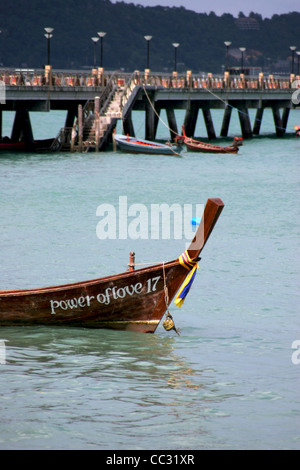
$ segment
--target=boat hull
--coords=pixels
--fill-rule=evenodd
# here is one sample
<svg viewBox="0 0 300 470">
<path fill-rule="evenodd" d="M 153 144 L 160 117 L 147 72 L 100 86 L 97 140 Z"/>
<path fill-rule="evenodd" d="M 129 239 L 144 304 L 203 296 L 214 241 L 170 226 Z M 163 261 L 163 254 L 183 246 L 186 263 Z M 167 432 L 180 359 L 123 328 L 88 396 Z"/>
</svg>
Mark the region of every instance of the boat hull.
<svg viewBox="0 0 300 470">
<path fill-rule="evenodd" d="M 238 150 L 239 150 L 238 147 L 222 147 L 214 146 L 209 144 L 201 143 L 198 144 L 191 141 L 188 140 L 190 139 L 185 139 L 184 143 L 189 150 L 196 152 L 204 153 L 225 154 L 237 154 Z"/>
<path fill-rule="evenodd" d="M 111 276 L 86 282 L 33 290 L 7 291 L 0 291 L 0 326 L 28 326 L 32 325 L 67 326 L 97 328 L 105 328 L 154 333 L 167 308 L 164 287 L 168 284 L 168 299 L 170 303 L 184 279 L 187 271 L 175 260 L 165 264 L 123 273 L 116 276 Z"/>
<path fill-rule="evenodd" d="M 183 141 L 184 143 L 189 150 L 196 152 L 204 153 L 225 154 L 235 154 L 239 151 L 239 146 L 242 145 L 242 139 L 237 137 L 234 139 L 234 143 L 229 146 L 220 146 L 207 143 L 196 140 L 186 136 L 185 129 L 182 125 Z"/>
<path fill-rule="evenodd" d="M 170 145 L 155 143 L 150 141 L 144 140 L 140 140 L 130 137 L 128 137 L 124 136 L 116 135 L 115 140 L 119 149 L 125 152 L 130 153 L 141 154 L 164 155 L 179 155 L 181 148 L 175 145 Z"/>
<path fill-rule="evenodd" d="M 49 151 L 51 148 L 51 146 L 54 141 L 54 139 L 44 139 L 42 140 L 36 140 L 31 143 L 27 143 L 23 141 L 15 142 L 3 142 L 5 141 L 0 142 L 0 154 L 2 152 L 1 151 L 6 152 L 36 152 Z"/>
<path fill-rule="evenodd" d="M 0 142 L 0 153 L 1 151 L 10 152 L 25 151 L 27 148 L 27 146 L 25 142 Z"/>
</svg>

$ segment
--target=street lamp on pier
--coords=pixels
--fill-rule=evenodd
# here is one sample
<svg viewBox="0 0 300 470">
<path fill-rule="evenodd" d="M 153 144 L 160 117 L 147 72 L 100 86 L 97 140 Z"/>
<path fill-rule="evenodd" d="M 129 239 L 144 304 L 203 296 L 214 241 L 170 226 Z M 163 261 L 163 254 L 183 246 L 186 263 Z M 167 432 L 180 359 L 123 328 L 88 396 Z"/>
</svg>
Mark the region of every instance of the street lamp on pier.
<svg viewBox="0 0 300 470">
<path fill-rule="evenodd" d="M 172 43 L 172 44 L 174 48 L 174 72 L 177 72 L 177 48 L 178 48 L 180 44 L 178 43 Z"/>
<path fill-rule="evenodd" d="M 240 50 L 242 54 L 241 61 L 241 73 L 244 74 L 244 53 L 246 50 L 246 48 L 244 47 L 240 47 L 239 50 Z"/>
<path fill-rule="evenodd" d="M 101 48 L 100 57 L 100 66 L 102 69 L 103 65 L 103 38 L 105 37 L 106 33 L 107 32 L 98 32 L 98 34 L 100 38 L 100 50 Z"/>
<path fill-rule="evenodd" d="M 297 76 L 299 76 L 300 74 L 300 51 L 296 51 L 297 57 L 298 57 L 297 70 Z"/>
<path fill-rule="evenodd" d="M 150 46 L 149 48 L 150 44 L 150 40 L 152 39 L 152 36 L 148 35 L 144 36 L 144 37 L 147 42 L 147 67 L 146 67 L 149 71 L 149 58 Z"/>
<path fill-rule="evenodd" d="M 45 36 L 47 40 L 47 65 L 51 66 L 50 65 L 50 40 L 53 36 L 53 34 L 51 34 L 54 30 L 54 29 L 50 27 L 48 27 L 44 28 L 44 29 L 46 33 Z"/>
<path fill-rule="evenodd" d="M 177 72 L 177 49 L 180 45 L 179 42 L 173 42 L 172 46 L 174 47 L 174 72 Z"/>
<path fill-rule="evenodd" d="M 290 46 L 290 50 L 292 51 L 292 63 L 291 74 L 294 74 L 294 57 L 295 51 L 297 47 L 295 46 Z"/>
<path fill-rule="evenodd" d="M 92 37 L 91 40 L 93 41 L 94 45 L 94 68 L 96 68 L 96 45 L 99 40 L 99 37 Z"/>
<path fill-rule="evenodd" d="M 224 43 L 226 47 L 226 54 L 225 71 L 228 71 L 229 54 L 229 48 L 231 44 L 231 42 L 229 41 L 225 41 Z"/>
</svg>

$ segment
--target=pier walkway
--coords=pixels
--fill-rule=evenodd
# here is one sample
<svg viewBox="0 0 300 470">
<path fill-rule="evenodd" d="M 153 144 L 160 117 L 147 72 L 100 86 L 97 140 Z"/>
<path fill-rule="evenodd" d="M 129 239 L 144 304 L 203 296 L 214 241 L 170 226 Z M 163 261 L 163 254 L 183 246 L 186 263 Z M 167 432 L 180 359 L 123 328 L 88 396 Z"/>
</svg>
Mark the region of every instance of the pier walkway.
<svg viewBox="0 0 300 470">
<path fill-rule="evenodd" d="M 100 68 L 92 73 L 65 72 L 53 71 L 49 68 L 47 72 L 30 70 L 8 71 L 0 71 L 0 83 L 5 89 L 5 103 L 0 104 L 0 131 L 2 127 L 2 117 L 4 111 L 15 111 L 15 118 L 10 138 L 13 142 L 23 140 L 30 145 L 34 140 L 30 120 L 30 112 L 57 110 L 66 110 L 65 125 L 51 142 L 50 151 L 72 151 L 103 150 L 112 139 L 112 135 L 118 120 L 122 120 L 124 134 L 135 135 L 132 119 L 132 111 L 141 111 L 145 113 L 145 138 L 154 141 L 161 110 L 165 109 L 171 140 L 181 133 L 176 121 L 175 109 L 185 110 L 184 124 L 187 136 L 200 135 L 196 126 L 199 111 L 202 111 L 208 139 L 217 139 L 211 109 L 224 109 L 220 137 L 227 137 L 232 110 L 238 110 L 242 136 L 247 139 L 259 134 L 265 108 L 272 109 L 274 121 L 274 131 L 279 138 L 286 133 L 290 109 L 300 109 L 300 77 L 276 78 L 272 76 L 264 77 L 262 73 L 258 77 L 230 76 L 225 72 L 223 77 L 211 75 L 198 76 L 189 71 L 184 75 L 150 74 L 149 70 L 127 74 L 118 71 L 109 73 Z M 256 109 L 256 115 L 253 126 L 250 121 L 249 109 Z"/>
</svg>

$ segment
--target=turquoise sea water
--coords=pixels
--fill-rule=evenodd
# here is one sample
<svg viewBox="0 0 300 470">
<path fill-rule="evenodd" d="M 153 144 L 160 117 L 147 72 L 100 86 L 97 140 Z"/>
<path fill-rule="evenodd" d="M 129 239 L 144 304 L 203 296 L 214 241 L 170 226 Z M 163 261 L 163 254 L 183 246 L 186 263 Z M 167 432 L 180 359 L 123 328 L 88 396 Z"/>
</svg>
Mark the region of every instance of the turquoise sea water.
<svg viewBox="0 0 300 470">
<path fill-rule="evenodd" d="M 135 250 L 137 263 L 152 262 L 174 259 L 185 250 L 186 239 L 157 240 L 100 240 L 96 234 L 98 205 L 106 203 L 118 206 L 119 196 L 127 196 L 128 205 L 139 203 L 150 209 L 151 204 L 204 204 L 209 197 L 222 197 L 225 208 L 203 252 L 197 277 L 183 307 L 179 309 L 173 304 L 170 310 L 182 335 L 167 332 L 160 325 L 154 335 L 100 330 L 36 327 L 32 328 L 0 328 L 0 340 L 5 341 L 5 358 L 0 365 L 0 449 L 146 449 L 300 449 L 300 365 L 297 360 L 300 356 L 291 346 L 300 338 L 299 302 L 299 170 L 300 142 L 292 134 L 280 139 L 269 135 L 274 129 L 272 118 L 266 111 L 260 137 L 245 141 L 238 155 L 203 155 L 184 151 L 181 157 L 130 155 L 112 151 L 82 154 L 1 154 L 0 159 L 0 270 L 1 288 L 28 288 L 89 279 L 126 270 L 130 250 Z M 53 137 L 64 122 L 64 113 L 32 114 L 32 122 L 36 138 Z M 135 114 L 135 132 L 144 137 L 142 115 Z M 293 111 L 289 121 L 290 133 L 300 119 L 299 111 Z M 238 119 L 234 114 L 230 130 L 232 136 L 240 134 Z M 162 141 L 169 138 L 168 129 L 160 122 L 158 136 Z M 2 135 L 8 134 L 13 116 L 7 115 Z M 223 114 L 216 111 L 214 121 L 218 132 Z M 204 125 L 199 118 L 197 135 L 205 138 Z M 184 116 L 178 112 L 178 124 Z"/>
</svg>

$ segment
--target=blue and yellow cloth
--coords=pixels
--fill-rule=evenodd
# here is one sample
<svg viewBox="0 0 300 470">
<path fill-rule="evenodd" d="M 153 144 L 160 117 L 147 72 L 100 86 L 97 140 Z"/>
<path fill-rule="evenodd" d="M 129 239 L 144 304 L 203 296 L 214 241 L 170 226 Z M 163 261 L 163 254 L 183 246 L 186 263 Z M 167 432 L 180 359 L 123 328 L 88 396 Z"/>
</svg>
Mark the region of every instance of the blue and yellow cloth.
<svg viewBox="0 0 300 470">
<path fill-rule="evenodd" d="M 187 251 L 185 251 L 179 258 L 179 263 L 188 270 L 190 271 L 181 286 L 174 301 L 177 307 L 181 307 L 190 289 L 196 275 L 197 270 L 199 266 L 198 265 L 196 261 L 191 260 L 191 259 Z"/>
</svg>

